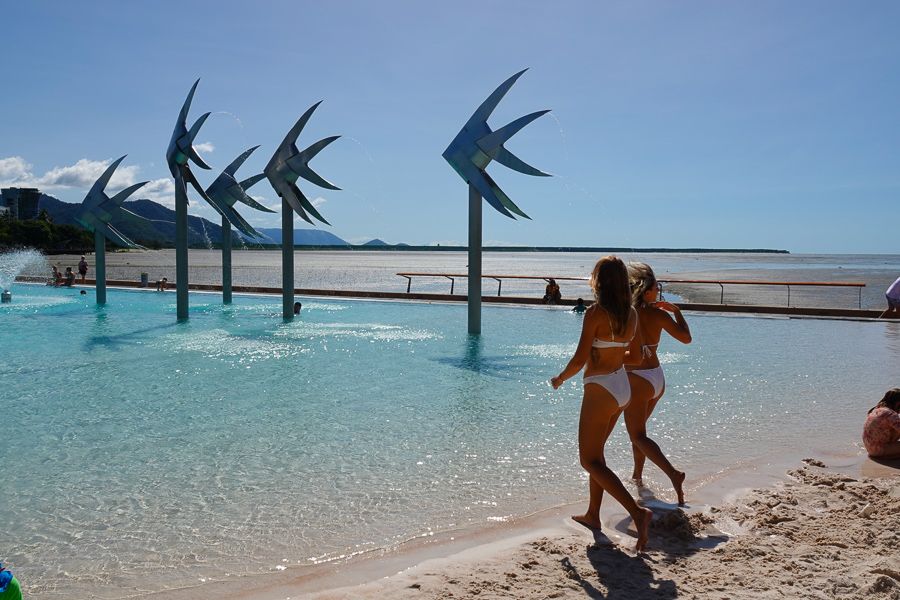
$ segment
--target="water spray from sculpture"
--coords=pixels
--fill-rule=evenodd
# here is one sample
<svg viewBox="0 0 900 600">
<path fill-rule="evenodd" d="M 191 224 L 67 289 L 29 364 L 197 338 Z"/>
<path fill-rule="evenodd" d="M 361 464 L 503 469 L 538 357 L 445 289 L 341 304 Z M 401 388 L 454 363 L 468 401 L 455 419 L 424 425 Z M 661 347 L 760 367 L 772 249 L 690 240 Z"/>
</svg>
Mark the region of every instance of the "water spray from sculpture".
<svg viewBox="0 0 900 600">
<path fill-rule="evenodd" d="M 246 190 L 265 177 L 265 174 L 258 174 L 238 183 L 234 174 L 246 160 L 259 146 L 254 146 L 241 154 L 227 167 L 207 189 L 206 192 L 213 206 L 222 215 L 222 279 L 223 303 L 230 304 L 232 300 L 232 276 L 231 269 L 232 231 L 231 226 L 233 222 L 238 231 L 245 236 L 258 239 L 261 235 L 232 208 L 238 202 L 264 212 L 276 212 L 260 204 L 247 194 Z"/>
<path fill-rule="evenodd" d="M 86 196 L 75 219 L 81 226 L 94 233 L 95 245 L 95 278 L 96 302 L 101 305 L 106 303 L 105 245 L 107 240 L 125 248 L 142 248 L 137 244 L 127 238 L 110 223 L 114 219 L 129 215 L 142 220 L 146 219 L 124 208 L 122 203 L 135 191 L 147 183 L 146 181 L 129 186 L 111 197 L 106 194 L 105 189 L 118 166 L 127 155 L 124 155 L 112 163 L 96 181 Z"/>
<path fill-rule="evenodd" d="M 5 303 L 11 302 L 12 298 L 11 288 L 17 277 L 23 273 L 32 276 L 47 276 L 49 269 L 46 259 L 42 253 L 33 249 L 16 250 L 0 253 L 0 302 Z"/>
<path fill-rule="evenodd" d="M 309 224 L 316 225 L 310 216 L 323 223 L 330 225 L 296 185 L 297 179 L 302 178 L 325 189 L 336 190 L 340 189 L 317 174 L 308 165 L 309 161 L 323 149 L 341 136 L 332 136 L 319 140 L 301 152 L 296 145 L 296 140 L 312 114 L 321 103 L 320 101 L 309 108 L 299 119 L 283 140 L 264 169 L 264 174 L 282 201 L 282 223 L 283 315 L 285 319 L 293 319 L 294 287 L 294 261 L 293 216 L 294 211 Z"/>
<path fill-rule="evenodd" d="M 550 111 L 542 110 L 524 116 L 495 131 L 488 126 L 487 119 L 515 82 L 527 69 L 513 75 L 500 85 L 479 107 L 446 149 L 442 155 L 454 169 L 469 185 L 468 330 L 469 334 L 477 334 L 481 332 L 482 212 L 481 201 L 482 197 L 495 209 L 503 215 L 515 219 L 516 215 L 530 219 L 499 187 L 485 170 L 489 163 L 494 160 L 514 170 L 530 175 L 547 177 L 551 176 L 527 164 L 504 147 L 505 142 L 531 122 Z"/>
</svg>

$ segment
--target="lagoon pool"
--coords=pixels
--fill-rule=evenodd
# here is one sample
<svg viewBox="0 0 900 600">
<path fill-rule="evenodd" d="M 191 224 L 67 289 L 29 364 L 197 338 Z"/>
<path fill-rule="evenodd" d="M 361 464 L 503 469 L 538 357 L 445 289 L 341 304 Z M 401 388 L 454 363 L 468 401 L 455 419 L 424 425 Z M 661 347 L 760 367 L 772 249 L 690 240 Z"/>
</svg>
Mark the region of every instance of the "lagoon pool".
<svg viewBox="0 0 900 600">
<path fill-rule="evenodd" d="M 307 568 L 442 532 L 495 525 L 544 508 L 585 498 L 586 479 L 578 464 L 575 433 L 582 388 L 576 378 L 555 392 L 546 381 L 568 361 L 580 330 L 581 318 L 563 309 L 485 306 L 483 335 L 477 341 L 465 335 L 465 305 L 303 299 L 303 315 L 287 324 L 280 317 L 280 298 L 239 296 L 226 308 L 216 294 L 192 294 L 190 322 L 175 323 L 175 293 L 110 290 L 107 307 L 95 307 L 92 293 L 19 284 L 13 287 L 13 303 L 0 306 L 0 404 L 4 430 L 0 437 L 0 556 L 19 577 L 30 598 L 119 597 L 288 568 Z M 660 347 L 669 386 L 649 431 L 676 465 L 689 471 L 688 489 L 746 462 L 825 451 L 860 452 L 859 432 L 865 411 L 890 387 L 900 385 L 900 323 L 732 317 L 688 314 L 696 342 L 684 347 L 668 338 Z M 621 476 L 630 473 L 630 449 L 621 423 L 610 441 L 608 459 Z M 654 466 L 646 470 L 664 498 L 670 491 Z"/>
</svg>

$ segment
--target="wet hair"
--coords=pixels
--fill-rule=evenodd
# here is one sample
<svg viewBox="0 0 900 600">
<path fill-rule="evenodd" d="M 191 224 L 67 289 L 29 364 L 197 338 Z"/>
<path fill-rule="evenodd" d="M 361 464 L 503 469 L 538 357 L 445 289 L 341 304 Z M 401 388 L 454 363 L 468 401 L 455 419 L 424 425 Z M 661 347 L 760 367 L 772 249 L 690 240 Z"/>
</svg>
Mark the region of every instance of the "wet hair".
<svg viewBox="0 0 900 600">
<path fill-rule="evenodd" d="M 593 292 L 597 303 L 608 312 L 613 329 L 614 335 L 624 335 L 630 312 L 630 303 L 628 277 L 628 273 L 624 263 L 617 256 L 611 255 L 602 258 L 596 263 L 590 278 L 590 286 Z"/>
<path fill-rule="evenodd" d="M 631 301 L 633 306 L 637 308 L 643 307 L 647 305 L 644 299 L 645 293 L 654 287 L 657 282 L 654 271 L 648 264 L 641 262 L 630 262 L 627 267 L 631 292 Z"/>
<path fill-rule="evenodd" d="M 888 408 L 897 412 L 900 412 L 900 388 L 894 388 L 887 391 L 882 400 L 874 407 L 867 412 L 870 413 L 876 409 L 881 407 Z"/>
</svg>

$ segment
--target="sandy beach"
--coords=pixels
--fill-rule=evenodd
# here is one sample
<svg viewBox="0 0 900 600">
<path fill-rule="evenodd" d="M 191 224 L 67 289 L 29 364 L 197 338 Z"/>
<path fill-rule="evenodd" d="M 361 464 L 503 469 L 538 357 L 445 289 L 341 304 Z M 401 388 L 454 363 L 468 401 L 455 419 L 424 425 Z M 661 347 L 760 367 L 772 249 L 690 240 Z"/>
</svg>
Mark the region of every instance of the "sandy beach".
<svg viewBox="0 0 900 600">
<path fill-rule="evenodd" d="M 884 477 L 856 477 L 830 469 L 818 460 L 810 460 L 788 473 L 788 480 L 771 489 L 754 490 L 729 503 L 697 512 L 656 507 L 650 547 L 644 555 L 635 556 L 628 536 L 619 546 L 601 534 L 593 537 L 589 531 L 568 531 L 562 527 L 552 535 L 544 532 L 511 548 L 481 546 L 448 558 L 426 562 L 390 578 L 360 586 L 339 589 L 308 596 L 317 600 L 393 598 L 732 598 L 900 598 L 900 533 L 896 516 L 900 506 L 900 477 L 885 468 Z"/>
<path fill-rule="evenodd" d="M 226 597 L 253 598 L 309 598 L 316 600 L 399 598 L 403 599 L 472 598 L 619 598 L 626 599 L 695 598 L 833 598 L 893 600 L 900 598 L 900 532 L 896 516 L 900 507 L 900 470 L 863 459 L 848 467 L 833 468 L 816 459 L 805 459 L 776 485 L 744 492 L 715 506 L 693 507 L 682 510 L 644 495 L 645 504 L 653 508 L 655 515 L 648 552 L 635 555 L 633 531 L 621 514 L 605 515 L 605 533 L 596 533 L 568 523 L 562 511 L 556 511 L 531 532 L 484 543 L 447 556 L 425 560 L 394 575 L 365 583 L 309 593 L 316 581 L 281 581 L 275 585 Z"/>
</svg>

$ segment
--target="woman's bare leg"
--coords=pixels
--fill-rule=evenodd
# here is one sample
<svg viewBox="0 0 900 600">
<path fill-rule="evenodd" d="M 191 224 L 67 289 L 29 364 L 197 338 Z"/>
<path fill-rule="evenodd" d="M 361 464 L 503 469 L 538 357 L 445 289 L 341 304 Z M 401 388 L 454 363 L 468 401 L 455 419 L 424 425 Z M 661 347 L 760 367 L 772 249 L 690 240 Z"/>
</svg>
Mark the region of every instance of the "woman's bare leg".
<svg viewBox="0 0 900 600">
<path fill-rule="evenodd" d="M 638 485 L 642 485 L 642 477 L 643 469 L 645 464 L 646 456 L 636 444 L 632 443 L 632 449 L 634 466 L 632 478 Z M 651 400 L 648 404 L 646 415 L 644 419 L 645 427 L 648 420 L 660 399 L 665 391 L 664 387 L 659 395 Z"/>
<path fill-rule="evenodd" d="M 657 444 L 647 436 L 646 425 L 650 412 L 655 405 L 652 385 L 640 376 L 629 374 L 632 394 L 630 403 L 625 410 L 625 422 L 633 447 L 637 447 L 641 453 L 662 469 L 665 474 L 669 477 L 675 490 L 679 506 L 684 504 L 683 484 L 685 477 L 684 473 L 676 469 L 665 456 Z"/>
<path fill-rule="evenodd" d="M 578 437 L 581 464 L 599 486 L 615 498 L 631 516 L 637 529 L 638 539 L 635 547 L 637 551 L 642 551 L 647 542 L 652 512 L 638 505 L 612 470 L 607 467 L 604 455 L 604 445 L 621 410 L 614 398 L 601 386 L 589 383 L 585 388 L 580 417 Z"/>
<path fill-rule="evenodd" d="M 589 477 L 589 505 L 587 511 L 584 515 L 578 515 L 572 516 L 572 519 L 578 523 L 592 530 L 599 530 L 602 526 L 600 515 L 600 509 L 603 497 L 603 489 L 593 478 Z M 608 436 L 614 428 L 619 416 L 621 410 L 617 410 L 611 417 L 606 436 Z"/>
</svg>

